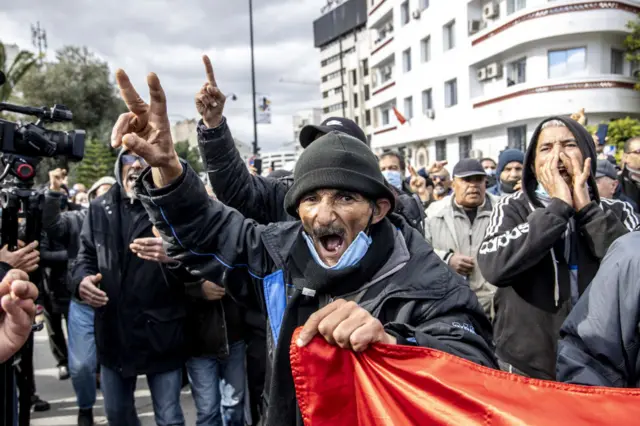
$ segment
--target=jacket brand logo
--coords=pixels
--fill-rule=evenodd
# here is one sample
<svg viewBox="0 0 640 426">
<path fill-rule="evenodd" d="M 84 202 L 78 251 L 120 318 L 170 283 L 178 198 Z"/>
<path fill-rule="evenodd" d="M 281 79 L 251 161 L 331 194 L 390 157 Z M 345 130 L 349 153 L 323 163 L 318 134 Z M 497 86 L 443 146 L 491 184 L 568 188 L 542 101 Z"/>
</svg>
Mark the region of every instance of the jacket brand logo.
<svg viewBox="0 0 640 426">
<path fill-rule="evenodd" d="M 523 234 L 528 234 L 529 230 L 529 223 L 524 223 L 519 225 L 515 228 L 491 239 L 483 243 L 480 248 L 480 254 L 492 253 L 497 251 L 499 247 L 505 247 L 513 240 L 520 238 Z"/>
</svg>

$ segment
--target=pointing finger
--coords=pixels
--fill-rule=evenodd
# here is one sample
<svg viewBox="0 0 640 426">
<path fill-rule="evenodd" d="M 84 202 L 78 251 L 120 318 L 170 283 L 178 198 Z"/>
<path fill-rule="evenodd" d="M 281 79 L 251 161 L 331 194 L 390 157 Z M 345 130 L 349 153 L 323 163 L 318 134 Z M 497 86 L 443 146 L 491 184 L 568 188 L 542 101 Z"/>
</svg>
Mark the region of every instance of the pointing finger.
<svg viewBox="0 0 640 426">
<path fill-rule="evenodd" d="M 166 102 L 166 98 L 165 93 L 160 83 L 158 76 L 154 73 L 150 73 L 147 77 L 147 81 L 149 88 L 151 101 L 150 102 L 150 111 L 154 114 L 160 116 L 166 116 L 167 112 Z"/>
<path fill-rule="evenodd" d="M 205 66 L 206 73 L 208 82 L 212 85 L 212 86 L 217 87 L 212 64 L 208 56 L 207 55 L 203 55 L 202 59 Z"/>
<path fill-rule="evenodd" d="M 127 74 L 121 69 L 116 70 L 116 80 L 119 87 L 121 95 L 130 111 L 137 115 L 141 115 L 147 113 L 149 107 L 139 95 L 133 86 Z"/>
</svg>

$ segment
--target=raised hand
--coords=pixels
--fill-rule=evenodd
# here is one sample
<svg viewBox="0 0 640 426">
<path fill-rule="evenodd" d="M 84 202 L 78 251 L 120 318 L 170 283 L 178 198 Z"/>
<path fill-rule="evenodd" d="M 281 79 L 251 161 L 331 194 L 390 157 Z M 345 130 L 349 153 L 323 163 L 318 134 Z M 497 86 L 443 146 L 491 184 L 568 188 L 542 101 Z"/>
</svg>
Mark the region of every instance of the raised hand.
<svg viewBox="0 0 640 426">
<path fill-rule="evenodd" d="M 408 168 L 411 176 L 410 181 L 410 188 L 412 192 L 418 195 L 423 202 L 430 200 L 430 195 L 427 189 L 426 183 L 426 179 L 419 175 L 413 167 L 409 163 Z"/>
<path fill-rule="evenodd" d="M 438 173 L 440 171 L 444 169 L 444 168 L 448 163 L 448 161 L 437 161 L 428 167 L 428 174 Z"/>
<path fill-rule="evenodd" d="M 580 211 L 591 202 L 587 181 L 591 173 L 591 158 L 586 159 L 581 167 L 578 159 L 574 156 L 568 156 L 564 154 L 561 154 L 565 164 L 572 177 L 573 186 L 572 190 L 573 194 L 573 206 L 576 211 Z"/>
<path fill-rule="evenodd" d="M 560 153 L 558 148 L 554 148 L 554 155 L 548 163 L 541 167 L 541 172 L 538 178 L 539 181 L 546 190 L 550 197 L 560 199 L 570 206 L 574 206 L 571 190 L 559 172 Z"/>
<path fill-rule="evenodd" d="M 32 331 L 32 325 L 36 312 L 35 300 L 38 296 L 38 291 L 36 286 L 30 282 L 27 273 L 19 270 L 10 270 L 5 276 L 0 285 L 0 363 L 5 362 L 22 347 L 28 338 Z"/>
<path fill-rule="evenodd" d="M 222 120 L 224 106 L 226 99 L 225 95 L 219 90 L 216 82 L 212 65 L 208 55 L 203 55 L 202 59 L 205 67 L 207 81 L 195 96 L 195 102 L 198 113 L 202 116 L 204 124 L 209 128 L 214 128 L 218 126 Z"/>
<path fill-rule="evenodd" d="M 182 166 L 173 145 L 170 129 L 170 124 L 167 113 L 166 98 L 164 91 L 156 74 L 150 73 L 147 78 L 151 101 L 148 105 L 142 99 L 133 86 L 124 70 L 118 69 L 116 73 L 116 79 L 123 98 L 131 113 L 121 115 L 113 130 L 112 137 L 112 147 L 118 147 L 122 145 L 145 160 L 153 169 L 153 179 L 156 186 L 161 187 L 165 186 L 182 174 Z"/>
</svg>

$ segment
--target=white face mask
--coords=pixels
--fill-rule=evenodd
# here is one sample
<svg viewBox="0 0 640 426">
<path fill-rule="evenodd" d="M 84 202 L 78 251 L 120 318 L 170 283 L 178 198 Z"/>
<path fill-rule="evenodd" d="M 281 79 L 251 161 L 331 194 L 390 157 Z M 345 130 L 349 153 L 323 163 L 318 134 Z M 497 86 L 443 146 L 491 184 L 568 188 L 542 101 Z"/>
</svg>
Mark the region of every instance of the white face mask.
<svg viewBox="0 0 640 426">
<path fill-rule="evenodd" d="M 494 169 L 489 168 L 485 168 L 484 170 L 487 176 L 494 176 L 496 174 L 496 170 Z"/>
</svg>

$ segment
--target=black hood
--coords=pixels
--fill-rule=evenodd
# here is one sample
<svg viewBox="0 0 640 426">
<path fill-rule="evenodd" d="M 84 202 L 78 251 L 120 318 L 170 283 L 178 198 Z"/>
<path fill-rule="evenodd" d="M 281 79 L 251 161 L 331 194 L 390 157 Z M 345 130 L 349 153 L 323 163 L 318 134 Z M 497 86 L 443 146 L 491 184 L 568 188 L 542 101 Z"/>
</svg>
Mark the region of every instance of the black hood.
<svg viewBox="0 0 640 426">
<path fill-rule="evenodd" d="M 523 191 L 528 201 L 535 206 L 542 207 L 535 194 L 538 183 L 535 173 L 535 163 L 537 142 L 543 125 L 548 121 L 557 120 L 565 124 L 574 136 L 583 155 L 584 159 L 591 158 L 591 173 L 587 182 L 590 191 L 591 199 L 599 204 L 600 200 L 595 179 L 595 175 L 597 166 L 597 157 L 594 142 L 591 136 L 584 126 L 571 119 L 562 117 L 551 117 L 542 121 L 534 131 L 525 155 L 523 175 Z"/>
</svg>

